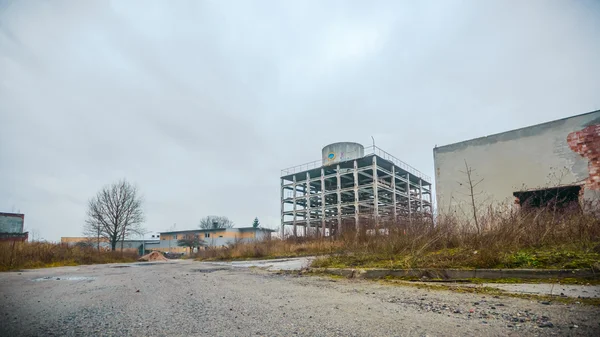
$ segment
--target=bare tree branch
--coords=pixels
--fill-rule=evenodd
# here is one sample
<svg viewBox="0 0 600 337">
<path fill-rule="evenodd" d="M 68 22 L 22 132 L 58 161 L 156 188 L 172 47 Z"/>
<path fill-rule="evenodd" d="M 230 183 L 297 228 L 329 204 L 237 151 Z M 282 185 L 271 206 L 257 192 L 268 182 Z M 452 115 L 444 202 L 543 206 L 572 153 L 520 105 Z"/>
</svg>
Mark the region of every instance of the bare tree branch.
<svg viewBox="0 0 600 337">
<path fill-rule="evenodd" d="M 88 218 L 84 227 L 84 233 L 89 235 L 93 233 L 97 238 L 98 250 L 99 248 L 100 237 L 107 238 L 111 245 L 111 248 L 114 252 L 118 241 L 121 241 L 121 248 L 123 248 L 123 240 L 133 234 L 145 232 L 141 226 L 144 220 L 144 215 L 142 207 L 142 199 L 138 195 L 137 188 L 125 180 L 122 180 L 109 186 L 105 186 L 96 196 L 89 200 L 87 213 Z"/>
<path fill-rule="evenodd" d="M 234 227 L 234 223 L 228 218 L 224 216 L 206 216 L 200 220 L 199 227 L 202 229 L 213 229 L 228 228 L 232 228 Z"/>
<path fill-rule="evenodd" d="M 473 215 L 474 220 L 478 235 L 479 234 L 481 234 L 481 230 L 477 215 L 477 210 L 475 202 L 475 197 L 474 188 L 475 188 L 477 184 L 482 183 L 483 179 L 479 180 L 477 183 L 473 183 L 472 176 L 473 169 L 468 166 L 466 159 L 465 158 L 465 164 L 466 170 L 465 172 L 467 176 L 468 182 L 468 187 L 470 191 L 469 195 L 471 199 Z"/>
</svg>

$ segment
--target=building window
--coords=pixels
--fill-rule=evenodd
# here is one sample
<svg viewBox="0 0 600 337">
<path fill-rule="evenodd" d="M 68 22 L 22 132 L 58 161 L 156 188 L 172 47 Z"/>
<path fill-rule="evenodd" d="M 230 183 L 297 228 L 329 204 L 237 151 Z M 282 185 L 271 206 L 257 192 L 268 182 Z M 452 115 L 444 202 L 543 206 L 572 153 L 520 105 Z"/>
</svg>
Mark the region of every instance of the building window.
<svg viewBox="0 0 600 337">
<path fill-rule="evenodd" d="M 210 233 L 205 233 L 204 236 L 206 238 L 210 238 Z"/>
<path fill-rule="evenodd" d="M 172 237 L 176 240 L 177 240 L 177 236 L 176 234 Z"/>
<path fill-rule="evenodd" d="M 221 236 L 220 234 L 219 238 L 223 238 L 222 234 Z"/>
</svg>

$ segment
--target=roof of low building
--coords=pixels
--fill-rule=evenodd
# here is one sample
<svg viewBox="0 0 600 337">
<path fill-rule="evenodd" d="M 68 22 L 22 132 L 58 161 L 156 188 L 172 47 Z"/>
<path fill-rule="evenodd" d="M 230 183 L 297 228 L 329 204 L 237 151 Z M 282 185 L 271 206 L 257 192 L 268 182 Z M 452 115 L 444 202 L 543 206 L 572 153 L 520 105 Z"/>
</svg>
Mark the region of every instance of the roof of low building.
<svg viewBox="0 0 600 337">
<path fill-rule="evenodd" d="M 257 227 L 259 228 L 251 227 L 239 227 L 241 228 L 236 228 L 242 231 L 249 230 L 257 230 L 262 231 L 275 232 L 275 230 L 269 228 Z"/>
<path fill-rule="evenodd" d="M 161 236 L 163 234 L 176 234 L 181 233 L 202 232 L 224 231 L 232 230 L 239 231 L 253 231 L 251 230 L 262 231 L 274 232 L 276 231 L 268 228 L 264 228 L 258 227 L 259 228 L 251 227 L 240 227 L 238 228 L 225 228 L 203 229 L 194 229 L 175 231 L 170 231 L 160 232 Z"/>
</svg>

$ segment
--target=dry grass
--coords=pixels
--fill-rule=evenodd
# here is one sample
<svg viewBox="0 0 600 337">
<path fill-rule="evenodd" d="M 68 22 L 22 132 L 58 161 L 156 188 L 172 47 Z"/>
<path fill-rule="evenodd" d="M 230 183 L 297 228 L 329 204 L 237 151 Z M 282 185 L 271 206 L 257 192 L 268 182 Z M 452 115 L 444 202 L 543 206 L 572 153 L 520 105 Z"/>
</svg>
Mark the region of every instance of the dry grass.
<svg viewBox="0 0 600 337">
<path fill-rule="evenodd" d="M 98 251 L 94 248 L 88 247 L 69 246 L 65 244 L 57 244 L 41 242 L 0 242 L 0 271 L 35 268 L 82 265 L 83 264 L 97 264 L 123 262 L 132 262 L 137 260 L 138 256 L 136 252 L 104 251 Z"/>
<path fill-rule="evenodd" d="M 313 265 L 317 267 L 426 268 L 597 268 L 600 260 L 600 221 L 595 216 L 576 211 L 558 213 L 540 209 L 527 212 L 503 211 L 489 211 L 479 219 L 481 230 L 477 231 L 471 223 L 459 221 L 452 217 L 439 217 L 434 227 L 427 220 L 407 222 L 387 223 L 380 225 L 385 235 L 372 230 L 370 235 L 364 230 L 360 233 L 347 229 L 342 236 L 334 240 L 315 238 L 288 238 L 284 240 L 271 240 L 254 243 L 238 243 L 223 249 L 209 249 L 198 254 L 198 259 L 241 259 L 287 257 L 307 255 L 327 255 L 316 260 Z M 366 223 L 365 228 L 373 227 Z"/>
<path fill-rule="evenodd" d="M 347 249 L 344 254 L 322 258 L 315 262 L 315 266 L 326 267 L 425 268 L 591 268 L 600 261 L 600 221 L 595 216 L 576 211 L 557 213 L 539 209 L 527 212 L 501 211 L 490 211 L 481 220 L 481 229 L 479 233 L 469 222 L 461 222 L 451 217 L 439 217 L 434 228 L 429 223 L 411 223 L 388 224 L 389 235 L 359 235 L 357 240 L 345 239 Z"/>
<path fill-rule="evenodd" d="M 226 248 L 209 248 L 200 251 L 194 256 L 198 259 L 205 260 L 232 260 L 255 259 L 275 258 L 330 254 L 340 252 L 344 249 L 344 242 L 309 238 L 290 238 L 284 240 L 274 239 L 248 243 L 235 243 Z"/>
</svg>

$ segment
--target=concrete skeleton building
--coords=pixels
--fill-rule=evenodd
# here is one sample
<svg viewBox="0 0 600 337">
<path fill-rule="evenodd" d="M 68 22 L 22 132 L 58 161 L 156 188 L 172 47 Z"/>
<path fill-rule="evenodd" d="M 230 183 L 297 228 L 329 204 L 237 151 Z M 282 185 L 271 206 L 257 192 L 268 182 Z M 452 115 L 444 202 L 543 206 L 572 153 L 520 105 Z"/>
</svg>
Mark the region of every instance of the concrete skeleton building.
<svg viewBox="0 0 600 337">
<path fill-rule="evenodd" d="M 340 234 L 344 227 L 351 226 L 358 230 L 363 222 L 372 221 L 376 222 L 397 220 L 401 218 L 410 220 L 416 217 L 431 217 L 432 207 L 432 186 L 430 178 L 392 155 L 375 146 L 365 148 L 358 143 L 342 142 L 326 146 L 321 150 L 323 159 L 281 170 L 281 235 L 284 236 L 286 227 L 291 228 L 293 236 L 313 234 L 327 236 Z M 302 234 L 297 230 L 302 227 Z"/>
<path fill-rule="evenodd" d="M 586 209 L 600 209 L 600 126 L 600 110 L 528 127 L 434 148 L 437 209 L 440 214 L 449 213 L 468 216 L 472 210 L 470 193 L 467 189 L 465 172 L 467 167 L 471 168 L 474 182 L 479 182 L 475 189 L 477 207 L 487 208 L 491 205 L 500 205 L 537 207 L 560 201 L 563 205 L 574 204 Z"/>
</svg>

